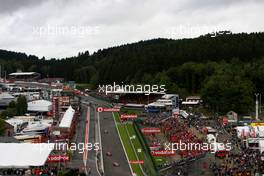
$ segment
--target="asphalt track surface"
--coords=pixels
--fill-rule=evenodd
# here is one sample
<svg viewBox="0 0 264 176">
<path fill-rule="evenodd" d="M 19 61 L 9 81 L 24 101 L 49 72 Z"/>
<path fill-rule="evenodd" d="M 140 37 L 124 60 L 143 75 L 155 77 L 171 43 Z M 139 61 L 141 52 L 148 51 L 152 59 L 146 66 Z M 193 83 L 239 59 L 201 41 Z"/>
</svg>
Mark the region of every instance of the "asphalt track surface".
<svg viewBox="0 0 264 176">
<path fill-rule="evenodd" d="M 116 129 L 114 119 L 113 121 L 112 113 L 108 112 L 103 112 L 105 113 L 100 113 L 101 133 L 102 137 L 103 149 L 104 156 L 105 170 L 107 176 L 127 176 L 131 175 L 131 172 L 128 165 L 128 161 L 127 160 L 124 152 Z M 120 164 L 120 166 L 118 167 L 114 167 L 112 162 L 116 162 Z M 106 156 L 107 151 L 108 152 L 112 152 L 112 156 Z"/>
<path fill-rule="evenodd" d="M 74 141 L 78 144 L 83 143 L 85 143 L 85 139 L 87 134 L 86 130 L 87 118 L 87 112 L 88 106 L 83 104 L 82 103 L 81 109 L 81 113 L 80 120 L 77 127 L 77 132 L 76 141 Z M 87 156 L 88 156 L 87 160 L 87 164 L 86 168 L 88 172 L 90 169 L 90 175 L 95 176 L 100 176 L 100 175 L 97 171 L 96 163 L 95 158 L 95 151 L 93 150 L 89 150 Z M 80 168 L 84 169 L 84 164 L 83 157 L 84 159 L 84 154 L 85 153 L 76 151 L 73 156 L 72 165 L 72 167 L 76 168 Z M 89 130 L 89 135 L 88 142 L 94 144 L 95 142 L 95 117 L 94 115 L 90 115 Z M 93 108 L 90 108 L 90 112 L 92 109 Z"/>
<path fill-rule="evenodd" d="M 127 159 L 120 140 L 119 137 L 115 124 L 114 119 L 111 112 L 101 112 L 103 113 L 99 113 L 100 123 L 101 134 L 102 146 L 103 156 L 104 166 L 105 176 L 129 176 L 132 174 L 131 173 Z M 95 105 L 97 107 L 104 106 L 101 102 L 91 97 L 86 97 L 86 101 L 88 101 Z M 97 114 L 96 110 L 92 108 L 93 112 L 95 113 L 92 112 L 91 120 L 91 124 L 93 124 L 92 120 L 92 116 L 97 115 Z M 113 162 L 117 162 L 121 165 L 118 167 L 113 166 Z M 112 155 L 113 156 L 107 156 L 106 153 L 111 151 Z M 88 153 L 88 157 L 89 159 L 89 155 Z"/>
</svg>

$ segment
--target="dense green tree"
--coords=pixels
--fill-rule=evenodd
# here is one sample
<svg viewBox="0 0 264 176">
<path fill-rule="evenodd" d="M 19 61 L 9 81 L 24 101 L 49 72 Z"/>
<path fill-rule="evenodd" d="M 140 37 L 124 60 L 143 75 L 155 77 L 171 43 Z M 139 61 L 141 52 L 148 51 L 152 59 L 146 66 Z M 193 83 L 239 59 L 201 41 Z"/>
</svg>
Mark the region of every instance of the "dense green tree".
<svg viewBox="0 0 264 176">
<path fill-rule="evenodd" d="M 141 81 L 141 83 L 144 84 L 152 84 L 153 82 L 153 76 L 150 74 L 146 73 L 142 76 Z"/>
<path fill-rule="evenodd" d="M 9 115 L 7 111 L 8 110 L 5 110 L 1 112 L 0 119 L 7 119 L 5 118 L 9 117 Z"/>
<path fill-rule="evenodd" d="M 16 109 L 17 116 L 18 115 L 24 115 L 27 111 L 27 101 L 25 96 L 19 96 L 17 100 Z"/>
<path fill-rule="evenodd" d="M 7 109 L 1 112 L 0 118 L 5 119 L 8 117 L 12 117 L 16 115 L 17 113 L 16 107 L 16 103 L 15 101 L 11 101 L 8 106 Z"/>
<path fill-rule="evenodd" d="M 8 74 L 14 72 L 18 69 L 25 71 L 33 71 L 40 72 L 43 77 L 63 77 L 67 81 L 74 80 L 80 83 L 89 83 L 95 88 L 98 84 L 117 83 L 146 84 L 166 84 L 167 92 L 177 92 L 182 97 L 193 94 L 202 94 L 207 104 L 215 111 L 223 112 L 232 109 L 239 112 L 250 111 L 254 92 L 264 93 L 264 33 L 252 33 L 250 34 L 242 33 L 240 34 L 219 34 L 215 37 L 206 35 L 191 39 L 182 39 L 178 40 L 164 39 L 155 39 L 103 49 L 91 54 L 87 51 L 78 53 L 78 55 L 73 57 L 58 59 L 39 59 L 35 56 L 10 51 L 0 50 L 0 64 L 3 70 Z M 233 103 L 238 100 L 238 94 L 242 95 L 240 101 Z"/>
<path fill-rule="evenodd" d="M 8 108 L 16 108 L 16 102 L 15 101 L 11 101 L 8 106 Z"/>
<path fill-rule="evenodd" d="M 5 129 L 4 124 L 4 120 L 0 119 L 0 136 L 3 134 Z"/>
<path fill-rule="evenodd" d="M 254 87 L 251 81 L 242 78 L 238 76 L 234 77 L 226 74 L 222 75 L 215 75 L 210 77 L 205 84 L 202 90 L 202 97 L 206 103 L 208 103 L 211 108 L 216 112 L 225 113 L 230 110 L 232 110 L 236 111 L 240 113 L 246 113 L 251 111 L 254 105 Z"/>
</svg>

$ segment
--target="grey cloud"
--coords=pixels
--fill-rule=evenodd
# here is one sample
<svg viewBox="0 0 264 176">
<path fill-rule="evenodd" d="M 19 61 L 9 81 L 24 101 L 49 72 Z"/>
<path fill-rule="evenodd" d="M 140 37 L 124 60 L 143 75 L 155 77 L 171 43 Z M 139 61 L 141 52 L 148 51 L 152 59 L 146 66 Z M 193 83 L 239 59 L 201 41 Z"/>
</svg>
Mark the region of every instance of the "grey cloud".
<svg viewBox="0 0 264 176">
<path fill-rule="evenodd" d="M 44 2 L 44 0 L 0 0 L 0 14 L 7 13 L 12 13 L 21 8 L 29 8 L 33 6 L 38 5 Z"/>
<path fill-rule="evenodd" d="M 264 30 L 263 14 L 264 2 L 261 0 L 160 0 L 44 0 L 40 1 L 36 0 L 0 0 L 0 22 L 5 25 L 0 25 L 0 48 L 25 52 L 39 56 L 54 57 L 60 58 L 77 54 L 79 51 L 88 50 L 92 52 L 98 49 L 137 41 L 160 37 L 173 38 L 195 37 L 205 33 L 211 32 L 212 29 L 229 29 L 235 32 L 250 32 Z M 85 28 L 99 30 L 95 33 L 89 34 L 89 32 L 83 35 L 71 29 L 79 29 Z M 66 33 L 48 31 L 48 27 L 62 29 L 67 29 Z M 38 30 L 42 32 L 38 36 Z"/>
</svg>

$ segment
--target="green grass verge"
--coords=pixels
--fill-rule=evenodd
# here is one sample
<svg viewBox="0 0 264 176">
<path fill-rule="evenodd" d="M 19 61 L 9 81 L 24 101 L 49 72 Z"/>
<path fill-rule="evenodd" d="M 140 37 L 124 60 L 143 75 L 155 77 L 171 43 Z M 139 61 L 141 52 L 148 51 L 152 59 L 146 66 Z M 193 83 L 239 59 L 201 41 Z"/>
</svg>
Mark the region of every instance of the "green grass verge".
<svg viewBox="0 0 264 176">
<path fill-rule="evenodd" d="M 127 108 L 122 108 L 120 112 L 120 113 L 125 114 L 135 114 L 139 116 L 141 113 L 142 115 L 142 110 L 139 110 Z"/>
<path fill-rule="evenodd" d="M 81 90 L 90 89 L 90 90 L 94 88 L 94 85 L 90 84 L 81 83 L 77 83 L 76 86 L 76 88 Z"/>
<path fill-rule="evenodd" d="M 138 138 L 134 129 L 133 124 L 126 124 L 127 130 L 130 136 L 131 136 L 135 135 L 136 137 L 136 138 L 131 140 L 133 145 L 134 145 L 135 150 L 138 152 L 137 155 L 138 153 L 139 160 L 145 160 L 144 158 L 145 154 L 140 142 Z M 141 149 L 141 152 L 139 152 L 136 150 Z"/>
<path fill-rule="evenodd" d="M 167 162 L 167 161 L 166 157 L 161 157 L 163 156 L 159 157 L 160 156 L 154 156 L 153 158 L 156 166 L 162 165 L 163 164 Z"/>
<path fill-rule="evenodd" d="M 151 156 L 151 152 L 148 145 L 144 135 L 141 133 L 139 125 L 137 124 L 137 120 L 135 120 L 133 124 L 133 128 L 138 137 L 138 143 L 140 143 L 143 148 L 144 152 L 145 162 L 144 164 L 146 169 L 147 174 L 152 176 L 156 176 L 158 175 L 155 163 L 153 156 Z"/>
<path fill-rule="evenodd" d="M 128 133 L 128 129 L 131 127 L 127 128 L 126 124 L 122 124 L 120 121 L 120 119 L 118 113 L 114 113 L 114 118 L 117 124 L 117 130 L 118 130 L 125 149 L 128 157 L 129 161 L 135 161 L 141 158 L 142 156 L 137 154 L 134 150 L 132 145 L 134 145 L 134 142 L 131 142 L 130 139 L 131 136 L 136 135 L 136 134 L 131 131 L 131 135 L 129 131 L 129 135 Z M 131 165 L 133 172 L 137 174 L 137 176 L 144 176 L 143 172 L 139 164 L 131 164 Z M 134 146 L 135 150 L 137 150 L 137 147 Z M 144 158 L 144 155 L 143 156 Z"/>
</svg>

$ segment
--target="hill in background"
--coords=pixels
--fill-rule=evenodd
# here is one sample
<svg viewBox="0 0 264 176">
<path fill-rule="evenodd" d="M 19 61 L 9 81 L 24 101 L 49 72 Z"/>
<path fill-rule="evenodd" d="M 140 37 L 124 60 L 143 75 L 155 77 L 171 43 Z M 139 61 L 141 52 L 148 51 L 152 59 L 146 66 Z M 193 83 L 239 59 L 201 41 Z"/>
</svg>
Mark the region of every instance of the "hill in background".
<svg viewBox="0 0 264 176">
<path fill-rule="evenodd" d="M 178 92 L 183 96 L 191 94 L 201 94 L 210 107 L 217 111 L 223 112 L 231 109 L 235 109 L 239 112 L 244 112 L 253 108 L 254 92 L 264 93 L 264 33 L 253 33 L 249 34 L 243 33 L 241 34 L 230 34 L 218 35 L 214 37 L 207 35 L 192 39 L 171 40 L 169 39 L 156 39 L 99 50 L 91 56 L 88 51 L 81 53 L 76 56 L 59 60 L 53 59 L 48 60 L 34 56 L 21 53 L 0 50 L 0 62 L 2 69 L 9 73 L 14 72 L 18 69 L 25 71 L 35 71 L 41 73 L 43 77 L 63 77 L 67 80 L 74 80 L 80 83 L 89 83 L 93 85 L 111 83 L 115 82 L 122 83 L 166 84 L 168 92 Z"/>
</svg>

